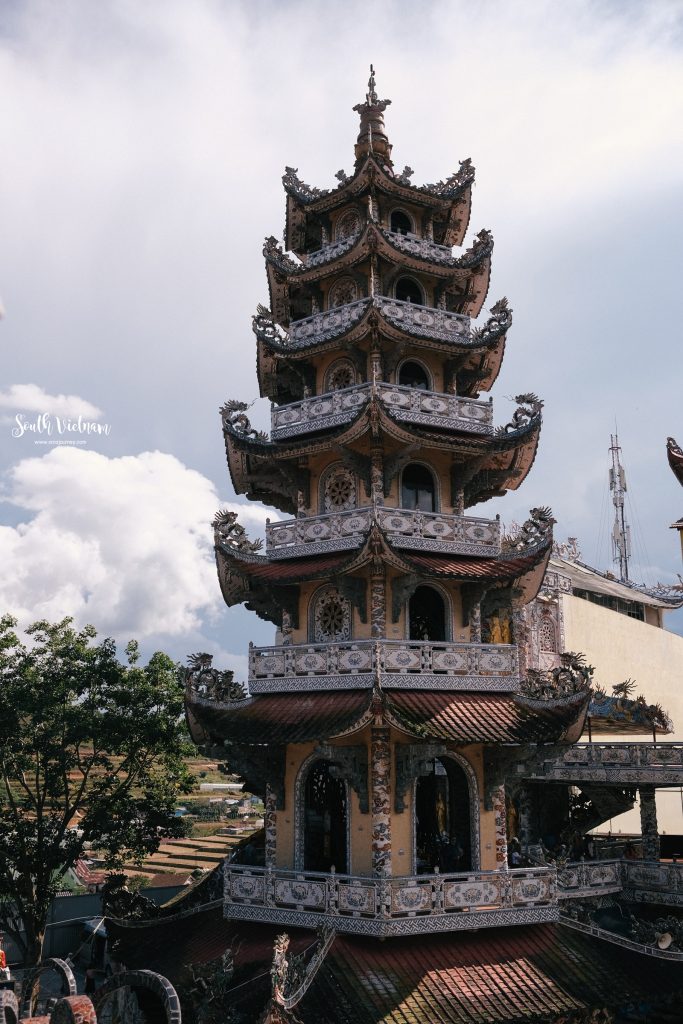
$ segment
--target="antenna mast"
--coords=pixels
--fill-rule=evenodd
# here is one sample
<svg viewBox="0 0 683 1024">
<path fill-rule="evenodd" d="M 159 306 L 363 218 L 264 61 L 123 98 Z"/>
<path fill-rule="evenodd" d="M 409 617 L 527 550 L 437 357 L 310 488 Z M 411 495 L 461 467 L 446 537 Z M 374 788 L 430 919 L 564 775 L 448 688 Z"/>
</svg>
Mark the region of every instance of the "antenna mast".
<svg viewBox="0 0 683 1024">
<path fill-rule="evenodd" d="M 620 580 L 625 582 L 629 581 L 629 574 L 628 563 L 631 553 L 630 527 L 626 524 L 624 506 L 624 496 L 627 489 L 625 474 L 620 457 L 621 449 L 618 442 L 618 437 L 616 433 L 610 436 L 611 443 L 609 449 L 612 459 L 612 465 L 609 471 L 609 484 L 615 511 L 615 519 L 612 534 L 612 545 L 613 561 L 619 563 L 619 574 Z"/>
</svg>

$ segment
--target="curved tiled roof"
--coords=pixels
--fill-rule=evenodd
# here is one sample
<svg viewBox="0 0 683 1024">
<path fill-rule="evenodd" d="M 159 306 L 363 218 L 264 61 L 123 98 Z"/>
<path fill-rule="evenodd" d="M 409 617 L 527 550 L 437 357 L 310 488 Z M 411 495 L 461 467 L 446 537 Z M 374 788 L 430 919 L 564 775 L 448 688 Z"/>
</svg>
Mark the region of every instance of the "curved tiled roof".
<svg viewBox="0 0 683 1024">
<path fill-rule="evenodd" d="M 372 701 L 372 689 L 349 690 L 320 693 L 295 693 L 259 695 L 233 705 L 222 704 L 199 698 L 191 699 L 192 715 L 208 735 L 252 744 L 277 743 L 298 743 L 314 740 L 324 740 L 349 731 L 357 724 L 361 728 Z"/>
<path fill-rule="evenodd" d="M 543 707 L 539 701 L 533 709 L 517 701 L 514 695 L 502 693 L 479 693 L 418 690 L 392 690 L 387 698 L 387 710 L 390 720 L 414 736 L 426 739 L 441 739 L 461 744 L 476 743 L 499 743 L 558 742 L 579 719 L 583 720 L 589 699 L 589 694 L 581 695 L 581 699 L 553 702 L 553 706 Z"/>
</svg>

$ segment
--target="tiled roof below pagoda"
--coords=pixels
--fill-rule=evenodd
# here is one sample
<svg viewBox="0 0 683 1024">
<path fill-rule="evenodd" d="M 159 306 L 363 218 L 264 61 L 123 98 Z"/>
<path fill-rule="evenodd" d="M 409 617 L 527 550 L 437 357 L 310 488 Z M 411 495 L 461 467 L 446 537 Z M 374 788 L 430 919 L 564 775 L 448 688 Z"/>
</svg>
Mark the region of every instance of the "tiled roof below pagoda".
<svg viewBox="0 0 683 1024">
<path fill-rule="evenodd" d="M 538 705 L 532 709 L 519 704 L 513 695 L 501 693 L 456 693 L 428 691 L 403 690 L 390 692 L 388 707 L 392 720 L 412 735 L 463 743 L 495 743 L 552 742 L 562 738 L 567 731 L 584 713 L 589 699 L 587 695 L 583 701 L 554 702 L 546 708 Z"/>
<path fill-rule="evenodd" d="M 232 739 L 247 743 L 293 743 L 328 738 L 344 732 L 363 720 L 370 705 L 372 690 L 366 689 L 319 693 L 264 694 L 231 706 L 220 705 L 208 700 L 201 700 L 192 703 L 192 714 L 208 733 L 222 739 Z"/>
<path fill-rule="evenodd" d="M 475 743 L 493 743 L 554 742 L 561 739 L 585 712 L 588 698 L 554 702 L 548 706 L 525 707 L 510 693 L 437 692 L 424 690 L 393 690 L 386 693 L 386 706 L 390 721 L 414 737 L 446 740 L 460 744 Z M 192 700 L 192 715 L 208 734 L 217 738 L 252 744 L 293 743 L 331 738 L 365 724 L 373 691 L 366 689 L 307 693 L 262 694 L 231 706 L 204 699 Z"/>
<path fill-rule="evenodd" d="M 562 1014 L 577 1013 L 577 1019 L 585 1020 L 582 1012 L 593 1008 L 620 1008 L 632 1003 L 648 1002 L 683 988 L 679 965 L 649 961 L 645 966 L 642 956 L 568 931 L 555 924 L 499 929 L 475 936 L 445 935 L 398 939 L 385 944 L 354 938 L 337 938 L 312 984 L 295 1011 L 300 1024 L 375 1024 L 380 1021 L 384 1024 L 507 1024 L 554 1021 Z"/>
<path fill-rule="evenodd" d="M 525 1024 L 554 1021 L 562 1014 L 581 1021 L 591 1008 L 625 1009 L 630 1004 L 648 1006 L 683 989 L 679 964 L 649 958 L 553 924 L 492 929 L 481 932 L 398 938 L 384 944 L 372 939 L 337 936 L 303 998 L 283 1020 L 296 1020 L 303 1024 L 428 1024 Z M 108 930 L 121 943 L 121 953 L 129 967 L 158 971 L 182 988 L 188 965 L 215 962 L 218 971 L 223 951 L 232 947 L 236 969 L 233 991 L 226 1000 L 226 1007 L 235 1007 L 249 1020 L 259 1020 L 269 998 L 273 943 L 283 926 L 224 920 L 220 907 L 175 920 L 169 942 L 169 922 L 163 918 L 130 927 L 108 922 Z M 315 933 L 290 927 L 291 953 L 298 955 L 315 943 Z"/>
</svg>

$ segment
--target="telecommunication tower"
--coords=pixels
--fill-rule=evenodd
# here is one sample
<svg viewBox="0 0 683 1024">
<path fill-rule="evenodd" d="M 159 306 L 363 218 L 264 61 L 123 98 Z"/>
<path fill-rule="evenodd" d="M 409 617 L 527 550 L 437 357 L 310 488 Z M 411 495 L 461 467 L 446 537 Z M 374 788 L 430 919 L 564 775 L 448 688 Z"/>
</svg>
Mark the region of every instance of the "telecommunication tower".
<svg viewBox="0 0 683 1024">
<path fill-rule="evenodd" d="M 613 561 L 619 564 L 619 576 L 621 581 L 629 581 L 629 576 L 628 562 L 631 555 L 630 527 L 626 523 L 624 507 L 624 498 L 627 487 L 624 469 L 621 463 L 621 449 L 618 442 L 618 435 L 610 435 L 610 450 L 612 461 L 612 465 L 609 471 L 609 484 L 615 511 L 615 518 L 612 533 L 612 545 Z"/>
</svg>

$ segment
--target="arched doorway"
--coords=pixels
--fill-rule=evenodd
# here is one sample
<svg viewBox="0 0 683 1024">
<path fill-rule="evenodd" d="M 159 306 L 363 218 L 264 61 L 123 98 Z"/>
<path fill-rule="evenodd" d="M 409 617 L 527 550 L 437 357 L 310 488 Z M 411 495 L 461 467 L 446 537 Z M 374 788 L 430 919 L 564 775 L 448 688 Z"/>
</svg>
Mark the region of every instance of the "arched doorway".
<svg viewBox="0 0 683 1024">
<path fill-rule="evenodd" d="M 418 362 L 409 360 L 403 363 L 400 367 L 398 385 L 424 390 L 430 390 L 431 381 L 425 368 Z"/>
<path fill-rule="evenodd" d="M 468 779 L 464 770 L 456 760 L 447 758 L 432 760 L 430 772 L 417 780 L 415 796 L 415 866 L 417 874 L 432 873 L 436 866 L 442 872 L 467 871 L 473 869 L 472 844 L 472 827 Z"/>
<path fill-rule="evenodd" d="M 329 872 L 333 866 L 338 873 L 348 873 L 347 846 L 347 796 L 345 782 L 332 776 L 330 762 L 318 759 L 309 769 L 306 777 L 303 796 L 304 842 L 303 869 L 311 871 Z"/>
<path fill-rule="evenodd" d="M 419 641 L 430 641 L 441 642 L 448 639 L 447 634 L 446 605 L 443 597 L 439 591 L 429 586 L 418 586 L 409 600 L 409 639 Z"/>
<path fill-rule="evenodd" d="M 433 474 L 427 467 L 417 463 L 410 463 L 403 471 L 401 479 L 401 507 L 405 509 L 432 512 L 436 512 L 436 487 Z"/>
</svg>

